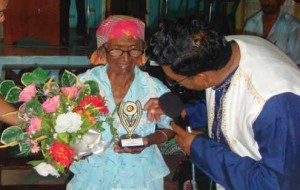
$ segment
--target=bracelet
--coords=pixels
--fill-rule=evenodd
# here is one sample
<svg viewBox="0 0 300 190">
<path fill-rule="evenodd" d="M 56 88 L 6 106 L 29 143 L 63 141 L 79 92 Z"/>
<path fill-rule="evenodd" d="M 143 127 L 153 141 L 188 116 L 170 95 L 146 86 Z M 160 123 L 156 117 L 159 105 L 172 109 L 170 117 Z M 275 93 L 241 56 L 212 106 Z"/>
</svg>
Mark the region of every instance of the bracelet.
<svg viewBox="0 0 300 190">
<path fill-rule="evenodd" d="M 162 142 L 165 143 L 168 141 L 168 137 L 166 133 L 165 132 L 161 130 L 157 130 L 158 133 L 159 131 L 162 135 L 163 133 L 163 135 L 165 138 L 166 139 Z"/>
</svg>

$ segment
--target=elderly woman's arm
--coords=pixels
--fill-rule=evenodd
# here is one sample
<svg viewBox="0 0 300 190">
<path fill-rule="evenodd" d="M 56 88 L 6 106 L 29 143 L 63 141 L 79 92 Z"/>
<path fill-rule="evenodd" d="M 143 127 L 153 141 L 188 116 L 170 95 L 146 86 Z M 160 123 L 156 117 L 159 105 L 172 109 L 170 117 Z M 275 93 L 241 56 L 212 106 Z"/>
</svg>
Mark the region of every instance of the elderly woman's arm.
<svg viewBox="0 0 300 190">
<path fill-rule="evenodd" d="M 17 112 L 16 114 L 17 109 L 15 107 L 8 103 L 4 101 L 2 97 L 0 97 L 0 122 L 3 122 L 10 125 L 15 125 L 19 123 L 20 122 L 17 116 Z M 13 113 L 14 112 L 16 113 Z"/>
</svg>

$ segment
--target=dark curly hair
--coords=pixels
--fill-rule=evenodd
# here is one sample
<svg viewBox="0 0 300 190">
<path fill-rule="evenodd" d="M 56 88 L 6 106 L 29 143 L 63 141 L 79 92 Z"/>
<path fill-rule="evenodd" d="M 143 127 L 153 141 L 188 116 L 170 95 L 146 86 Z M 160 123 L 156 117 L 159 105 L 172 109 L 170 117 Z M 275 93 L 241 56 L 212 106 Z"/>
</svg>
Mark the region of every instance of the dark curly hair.
<svg viewBox="0 0 300 190">
<path fill-rule="evenodd" d="M 208 25 L 206 23 L 204 18 L 200 16 L 187 16 L 187 17 L 165 22 L 157 32 L 153 36 L 150 40 L 148 46 L 148 50 L 151 59 L 155 61 L 160 65 L 171 65 L 171 68 L 175 73 L 187 76 L 192 76 L 198 73 L 210 70 L 217 70 L 225 66 L 229 60 L 232 53 L 230 43 L 225 40 L 224 36 L 218 33 Z"/>
</svg>

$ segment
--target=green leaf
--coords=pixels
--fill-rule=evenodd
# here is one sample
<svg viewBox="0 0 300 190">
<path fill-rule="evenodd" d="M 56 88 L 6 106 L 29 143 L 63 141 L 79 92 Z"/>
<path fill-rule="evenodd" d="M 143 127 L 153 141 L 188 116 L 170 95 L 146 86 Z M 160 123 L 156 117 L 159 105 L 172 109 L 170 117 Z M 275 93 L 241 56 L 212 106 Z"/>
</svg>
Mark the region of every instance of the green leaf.
<svg viewBox="0 0 300 190">
<path fill-rule="evenodd" d="M 30 145 L 24 141 L 23 141 L 19 143 L 20 153 L 17 155 L 22 156 L 28 156 L 32 154 L 31 152 Z"/>
<path fill-rule="evenodd" d="M 41 122 L 42 128 L 42 133 L 47 136 L 50 137 L 53 135 L 53 130 L 55 126 L 56 117 L 55 117 L 51 114 L 46 114 L 42 119 L 42 124 Z"/>
<path fill-rule="evenodd" d="M 114 118 L 110 116 L 108 116 L 105 122 L 110 126 L 110 131 L 113 136 L 117 138 L 119 137 L 119 135 L 117 129 L 113 126 Z"/>
<path fill-rule="evenodd" d="M 65 143 L 65 144 L 69 144 L 69 142 L 73 141 L 74 135 L 73 133 L 65 132 L 61 133 L 59 133 L 57 134 L 56 139 L 57 141 Z"/>
<path fill-rule="evenodd" d="M 60 173 L 65 174 L 65 167 L 56 162 L 55 164 L 54 162 L 54 166 L 58 171 Z"/>
<path fill-rule="evenodd" d="M 24 73 L 21 78 L 21 82 L 26 86 L 27 86 L 33 83 L 37 84 L 41 84 L 45 83 L 48 79 L 49 77 L 46 71 L 39 67 L 40 68 L 35 69 L 33 72 L 29 73 Z"/>
<path fill-rule="evenodd" d="M 93 124 L 87 119 L 87 117 L 82 116 L 81 119 L 83 123 L 82 124 L 79 131 L 81 133 L 79 134 L 84 134 L 90 129 Z"/>
<path fill-rule="evenodd" d="M 68 103 L 67 97 L 61 94 L 60 97 L 60 105 L 56 112 L 58 114 L 66 113 L 68 110 L 69 105 L 73 104 L 72 103 L 72 99 L 71 101 L 70 99 Z M 72 104 L 69 104 L 70 103 Z"/>
<path fill-rule="evenodd" d="M 74 74 L 67 70 L 66 69 L 61 78 L 61 85 L 63 86 L 70 87 L 74 85 L 75 83 L 76 85 L 77 79 L 75 74 L 74 76 Z"/>
<path fill-rule="evenodd" d="M 90 87 L 90 94 L 94 95 L 98 95 L 100 94 L 100 90 L 97 82 L 92 80 L 90 80 L 83 83 L 87 85 Z"/>
<path fill-rule="evenodd" d="M 38 101 L 37 97 L 35 98 L 34 99 L 30 101 L 25 104 L 25 112 L 29 115 L 33 115 L 38 116 L 42 114 L 43 112 L 43 111 L 41 107 L 41 103 Z"/>
<path fill-rule="evenodd" d="M 14 81 L 10 80 L 6 80 L 2 82 L 1 81 L 0 88 L 0 92 L 3 97 L 5 97 L 11 88 L 13 88 L 15 85 Z"/>
<path fill-rule="evenodd" d="M 53 140 L 52 138 L 48 138 L 40 142 L 41 144 L 41 148 L 42 154 L 43 154 L 45 159 L 46 159 L 48 158 L 50 153 L 49 152 L 48 150 L 47 152 L 48 147 L 49 147 L 53 144 Z"/>
<path fill-rule="evenodd" d="M 11 88 L 7 93 L 5 97 L 5 101 L 9 102 L 10 103 L 17 103 L 19 99 L 19 96 L 22 90 L 20 87 L 16 86 L 15 86 Z"/>
<path fill-rule="evenodd" d="M 102 127 L 103 121 L 97 121 L 95 125 L 95 127 L 98 131 L 99 129 L 99 132 L 103 132 L 105 129 Z"/>
<path fill-rule="evenodd" d="M 40 163 L 44 162 L 44 160 L 33 160 L 26 163 L 29 164 L 33 166 L 34 167 L 38 166 Z"/>
<path fill-rule="evenodd" d="M 12 126 L 7 128 L 2 132 L 1 138 L 1 142 L 2 144 L 6 144 L 14 141 L 18 141 L 22 137 L 23 133 L 22 129 L 20 127 L 16 126 Z"/>
<path fill-rule="evenodd" d="M 91 94 L 91 90 L 89 85 L 84 85 L 84 91 L 83 91 L 79 94 L 78 101 L 80 101 L 86 96 Z"/>
</svg>

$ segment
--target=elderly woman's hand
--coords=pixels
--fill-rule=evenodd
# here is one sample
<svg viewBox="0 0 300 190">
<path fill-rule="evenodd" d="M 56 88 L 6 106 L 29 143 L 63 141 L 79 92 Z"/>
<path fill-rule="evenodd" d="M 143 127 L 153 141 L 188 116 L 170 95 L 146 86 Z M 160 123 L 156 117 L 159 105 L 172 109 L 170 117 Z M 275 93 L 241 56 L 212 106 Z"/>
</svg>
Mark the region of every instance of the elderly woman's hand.
<svg viewBox="0 0 300 190">
<path fill-rule="evenodd" d="M 163 113 L 163 112 L 159 104 L 159 99 L 157 98 L 151 98 L 146 104 L 145 103 L 144 110 L 147 110 L 147 119 L 150 121 L 155 121 L 153 120 L 160 121 L 160 117 Z"/>
<path fill-rule="evenodd" d="M 145 141 L 143 137 L 144 144 L 145 146 L 137 147 L 121 147 L 120 145 L 120 141 L 118 140 L 117 139 L 114 143 L 114 151 L 117 153 L 125 153 L 138 154 L 140 153 L 146 148 Z"/>
</svg>

